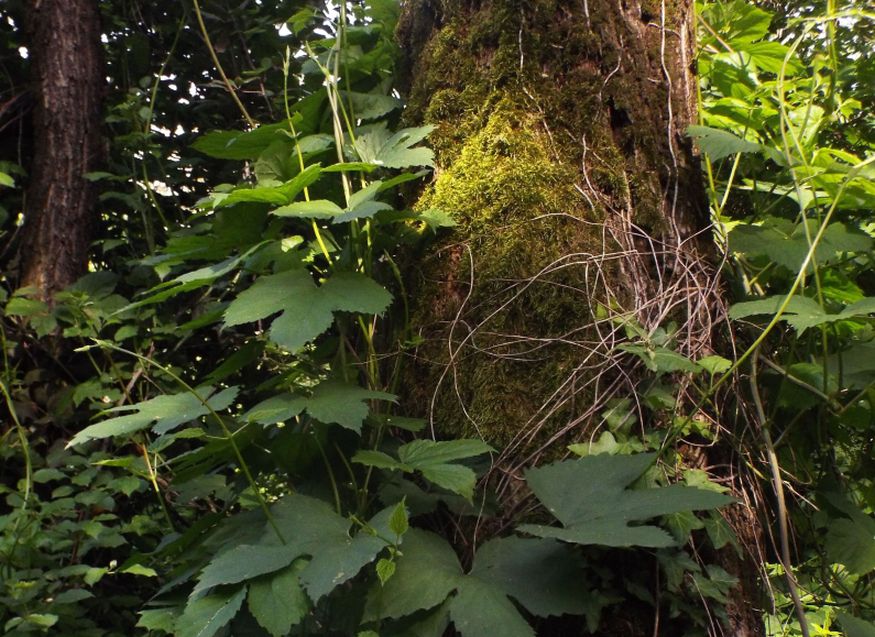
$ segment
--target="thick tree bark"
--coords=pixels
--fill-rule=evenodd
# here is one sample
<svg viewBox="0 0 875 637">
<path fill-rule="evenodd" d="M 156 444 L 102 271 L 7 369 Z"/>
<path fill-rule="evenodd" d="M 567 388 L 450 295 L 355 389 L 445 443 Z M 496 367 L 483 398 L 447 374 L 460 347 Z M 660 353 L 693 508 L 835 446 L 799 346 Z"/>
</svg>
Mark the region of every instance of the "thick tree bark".
<svg viewBox="0 0 875 637">
<path fill-rule="evenodd" d="M 479 435 L 501 448 L 492 481 L 509 518 L 528 503 L 520 489 L 523 468 L 561 454 L 568 442 L 595 438 L 605 423 L 600 414 L 617 399 L 636 398 L 640 376 L 615 346 L 627 338 L 625 324 L 635 324 L 645 338 L 676 324 L 676 348 L 693 359 L 712 353 L 713 323 L 722 310 L 701 174 L 685 131 L 696 120 L 693 3 L 689 0 L 422 0 L 406 3 L 398 34 L 407 57 L 401 73 L 407 85 L 409 122 L 434 124 L 431 142 L 436 152 L 436 178 L 419 199 L 420 208 L 439 207 L 456 216 L 459 228 L 426 259 L 416 283 L 415 323 L 424 326 L 412 373 L 413 409 L 420 409 L 438 434 Z M 756 581 L 744 572 L 751 562 L 729 558 L 720 561 L 745 584 L 728 609 L 731 636 L 762 636 Z M 749 506 L 731 517 L 746 541 L 758 534 L 754 512 Z M 623 616 L 610 634 L 653 634 L 654 626 L 634 626 Z"/>
<path fill-rule="evenodd" d="M 98 166 L 101 148 L 101 108 L 103 85 L 98 0 L 32 0 L 28 5 L 27 25 L 33 87 L 36 97 L 34 112 L 33 155 L 26 201 L 25 218 L 21 247 L 21 286 L 33 286 L 42 298 L 46 299 L 70 284 L 85 271 L 91 234 L 94 199 L 93 188 L 84 175 Z"/>
</svg>

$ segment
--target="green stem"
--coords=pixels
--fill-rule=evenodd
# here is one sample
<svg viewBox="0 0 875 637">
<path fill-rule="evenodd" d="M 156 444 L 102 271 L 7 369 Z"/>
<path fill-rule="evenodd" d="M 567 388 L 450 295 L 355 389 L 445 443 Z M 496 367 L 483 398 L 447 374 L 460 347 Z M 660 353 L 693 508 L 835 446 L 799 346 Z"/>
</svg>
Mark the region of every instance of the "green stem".
<svg viewBox="0 0 875 637">
<path fill-rule="evenodd" d="M 218 71 L 229 93 L 250 127 L 254 129 L 258 125 L 255 121 L 249 114 L 247 110 L 237 94 L 236 89 L 227 76 L 219 60 L 208 33 L 200 8 L 198 0 L 192 0 L 199 26 L 209 52 L 217 71 Z"/>
<path fill-rule="evenodd" d="M 777 457 L 759 391 L 757 375 L 757 353 L 755 350 L 751 365 L 750 386 L 766 449 L 777 506 L 777 513 L 779 528 L 780 554 L 780 560 L 803 637 L 811 637 L 804 609 L 798 589 L 798 583 L 793 572 L 789 543 L 789 534 L 786 503 L 783 482 Z"/>
</svg>

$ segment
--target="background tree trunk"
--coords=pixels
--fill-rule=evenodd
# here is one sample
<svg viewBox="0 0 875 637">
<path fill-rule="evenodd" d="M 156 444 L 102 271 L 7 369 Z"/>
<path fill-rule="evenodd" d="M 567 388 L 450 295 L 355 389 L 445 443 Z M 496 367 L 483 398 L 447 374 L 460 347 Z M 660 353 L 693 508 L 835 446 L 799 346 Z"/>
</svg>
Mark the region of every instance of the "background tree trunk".
<svg viewBox="0 0 875 637">
<path fill-rule="evenodd" d="M 34 286 L 42 298 L 47 299 L 74 281 L 85 271 L 91 234 L 95 191 L 84 175 L 98 166 L 101 152 L 101 105 L 104 85 L 98 4 L 96 0 L 31 0 L 25 24 L 29 35 L 28 50 L 32 60 L 32 81 L 35 94 L 33 155 L 26 201 L 25 218 L 21 247 L 21 286 Z"/>
<path fill-rule="evenodd" d="M 712 353 L 713 322 L 723 314 L 701 175 L 685 129 L 695 121 L 694 30 L 692 1 L 624 0 L 420 0 L 407 3 L 398 31 L 406 56 L 401 76 L 407 86 L 409 123 L 435 125 L 431 140 L 436 153 L 436 179 L 419 198 L 419 208 L 441 208 L 454 215 L 460 225 L 425 261 L 410 297 L 418 300 L 413 324 L 425 326 L 413 366 L 411 409 L 421 410 L 437 433 L 481 436 L 501 449 L 491 478 L 507 516 L 518 515 L 528 504 L 519 479 L 525 467 L 560 455 L 568 442 L 594 439 L 605 422 L 599 415 L 616 400 L 641 395 L 633 359 L 615 348 L 628 337 L 627 324 L 640 328 L 634 340 L 646 340 L 675 324 L 676 349 L 694 359 Z M 729 607 L 731 636 L 762 635 L 756 582 L 742 572 L 751 562 L 724 562 L 747 586 Z M 652 616 L 647 627 L 621 616 L 610 634 L 653 634 Z M 743 509 L 744 525 L 757 527 L 751 508 Z M 641 423 L 648 417 L 640 405 L 635 414 Z"/>
</svg>

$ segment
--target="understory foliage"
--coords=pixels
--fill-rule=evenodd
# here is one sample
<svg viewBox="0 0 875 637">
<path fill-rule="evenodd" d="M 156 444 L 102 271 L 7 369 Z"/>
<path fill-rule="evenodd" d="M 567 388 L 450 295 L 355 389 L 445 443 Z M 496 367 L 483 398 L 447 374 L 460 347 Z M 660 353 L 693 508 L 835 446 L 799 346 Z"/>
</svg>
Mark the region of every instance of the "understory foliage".
<svg viewBox="0 0 875 637">
<path fill-rule="evenodd" d="M 873 264 L 875 191 L 875 122 L 871 114 L 873 70 L 870 52 L 875 24 L 862 3 L 833 3 L 790 10 L 779 19 L 763 9 L 738 1 L 702 6 L 699 69 L 701 76 L 701 125 L 690 128 L 704 153 L 712 210 L 737 303 L 730 308 L 738 350 L 731 367 L 744 375 L 746 409 L 751 419 L 750 457 L 770 479 L 763 488 L 773 503 L 770 519 L 772 554 L 769 562 L 771 610 L 766 619 L 769 635 L 875 635 L 875 466 L 873 462 L 875 415 L 875 356 Z"/>
<path fill-rule="evenodd" d="M 162 11 L 127 1 L 113 8 L 106 39 L 110 55 L 128 41 L 136 56 L 109 55 L 113 90 L 106 120 L 113 135 L 108 170 L 89 176 L 101 186 L 101 229 L 88 274 L 48 306 L 26 289 L 8 290 L 4 308 L 2 394 L 8 416 L 0 441 L 0 623 L 5 634 L 253 636 L 536 635 L 570 625 L 581 634 L 600 633 L 603 610 L 633 604 L 664 613 L 690 636 L 713 632 L 734 581 L 720 566 L 692 559 L 689 549 L 735 549 L 731 531 L 718 510 L 733 501 L 699 469 L 681 469 L 671 443 L 688 435 L 710 438 L 705 424 L 680 412 L 677 387 L 693 382 L 703 407 L 733 420 L 755 413 L 755 434 L 792 488 L 776 515 L 789 514 L 796 549 L 788 562 L 779 550 L 771 553 L 770 634 L 837 634 L 836 619 L 850 637 L 875 632 L 872 434 L 875 416 L 872 266 L 872 127 L 862 113 L 867 87 L 861 39 L 837 37 L 844 20 L 869 20 L 861 10 L 831 8 L 827 23 L 789 22 L 782 45 L 769 13 L 740 1 L 701 7 L 702 124 L 690 130 L 705 154 L 713 211 L 740 303 L 732 307 L 738 355 L 690 361 L 673 350 L 671 326 L 649 335 L 630 323 L 624 352 L 640 359 L 654 377 L 641 394 L 658 421 L 667 413 L 673 429 L 638 433 L 628 398 L 604 412 L 605 431 L 597 441 L 572 445 L 573 458 L 526 470 L 523 480 L 533 502 L 507 529 L 483 531 L 496 513 L 485 476 L 494 450 L 481 439 L 438 440 L 424 422 L 398 412 L 406 353 L 419 343 L 405 293 L 405 267 L 438 232 L 452 232 L 454 210 L 411 210 L 406 204 L 434 168 L 427 127 L 403 128 L 403 104 L 393 89 L 395 2 L 374 0 L 322 9 L 307 3 L 237 9 L 219 2 Z M 14 245 L 25 163 L 21 155 L 0 165 L 5 239 Z M 720 385 L 750 376 L 750 404 L 721 405 Z M 648 590 L 653 573 L 617 573 L 610 566 L 644 557 L 656 564 L 661 596 Z M 213 76 L 205 44 L 218 52 L 239 104 Z M 16 31 L 3 34 L 7 50 L 17 51 Z M 142 33 L 151 33 L 164 48 L 151 50 Z M 792 595 L 799 597 L 805 614 L 794 613 Z"/>
</svg>

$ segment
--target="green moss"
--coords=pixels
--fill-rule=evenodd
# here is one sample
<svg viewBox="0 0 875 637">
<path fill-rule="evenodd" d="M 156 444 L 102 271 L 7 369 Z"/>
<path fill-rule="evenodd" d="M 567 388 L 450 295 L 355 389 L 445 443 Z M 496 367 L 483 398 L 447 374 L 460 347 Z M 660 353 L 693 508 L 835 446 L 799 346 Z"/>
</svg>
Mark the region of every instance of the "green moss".
<svg viewBox="0 0 875 637">
<path fill-rule="evenodd" d="M 511 98 L 494 93 L 490 100 L 480 100 L 479 108 L 469 110 L 462 94 L 445 89 L 434 96 L 429 113 L 440 114 L 436 143 L 445 157 L 455 156 L 417 203 L 420 208 L 437 207 L 453 213 L 459 225 L 449 241 L 465 241 L 475 268 L 472 273 L 467 255 L 447 249 L 450 258 L 435 262 L 422 273 L 426 282 L 415 297 L 432 300 L 421 305 L 413 323 L 424 325 L 438 319 L 444 326 L 420 353 L 435 364 L 417 385 L 433 389 L 450 359 L 446 347 L 446 327 L 461 309 L 462 322 L 453 335 L 458 342 L 474 331 L 452 363 L 458 383 L 444 380 L 433 414 L 443 434 L 481 435 L 500 447 L 512 440 L 538 412 L 575 365 L 580 353 L 572 344 L 556 340 L 592 321 L 586 297 L 568 292 L 582 280 L 580 266 L 538 276 L 548 265 L 574 252 L 601 250 L 600 229 L 580 221 L 593 216 L 584 199 L 575 190 L 576 168 L 557 160 L 539 117 L 521 109 Z M 570 418 L 569 408 L 563 408 L 549 418 L 542 435 L 549 434 Z M 468 280 L 473 277 L 474 287 L 464 307 Z M 420 395 L 416 400 L 421 406 L 427 397 Z M 458 135 L 459 129 L 477 132 Z"/>
</svg>

